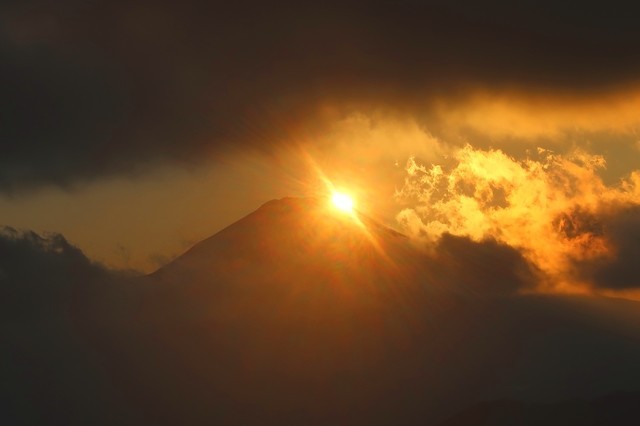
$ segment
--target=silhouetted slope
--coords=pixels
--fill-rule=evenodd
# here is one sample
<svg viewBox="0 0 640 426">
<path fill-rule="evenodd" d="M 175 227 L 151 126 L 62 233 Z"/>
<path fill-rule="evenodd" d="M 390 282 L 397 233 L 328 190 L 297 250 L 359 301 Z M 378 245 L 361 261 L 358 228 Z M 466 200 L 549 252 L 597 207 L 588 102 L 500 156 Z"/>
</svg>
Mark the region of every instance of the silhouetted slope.
<svg viewBox="0 0 640 426">
<path fill-rule="evenodd" d="M 399 392 L 404 388 L 411 389 L 425 381 L 423 364 L 435 362 L 428 358 L 445 356 L 437 352 L 461 345 L 459 333 L 439 333 L 438 318 L 462 304 L 454 289 L 429 284 L 424 254 L 414 249 L 405 236 L 368 220 L 364 227 L 351 217 L 330 209 L 324 201 L 309 199 L 284 199 L 265 204 L 260 209 L 192 248 L 181 257 L 144 280 L 144 292 L 131 315 L 133 327 L 116 337 L 128 339 L 113 346 L 136 348 L 119 358 L 118 371 L 136 371 L 122 378 L 142 406 L 158 406 L 157 398 L 166 398 L 149 421 L 180 420 L 187 412 L 194 421 L 258 422 L 270 418 L 273 422 L 312 423 L 372 421 L 370 410 L 376 407 L 378 420 L 395 417 L 407 396 Z M 450 324 L 449 329 L 469 327 L 462 313 L 458 326 Z M 440 349 L 425 357 L 425 347 L 437 345 Z M 220 401 L 215 409 L 201 400 Z"/>
<path fill-rule="evenodd" d="M 154 278 L 166 281 L 175 280 L 220 281 L 221 279 L 241 282 L 246 285 L 256 281 L 272 280 L 289 280 L 296 277 L 292 270 L 309 268 L 320 269 L 324 278 L 342 278 L 341 273 L 366 274 L 373 267 L 378 274 L 382 270 L 390 274 L 393 267 L 399 271 L 401 266 L 393 263 L 413 260 L 418 253 L 411 247 L 407 238 L 388 228 L 366 219 L 367 226 L 358 225 L 359 219 L 332 209 L 325 200 L 285 198 L 268 202 L 256 211 L 213 236 L 199 243 L 170 264 L 153 274 Z M 306 280 L 314 276 L 307 275 Z"/>
</svg>

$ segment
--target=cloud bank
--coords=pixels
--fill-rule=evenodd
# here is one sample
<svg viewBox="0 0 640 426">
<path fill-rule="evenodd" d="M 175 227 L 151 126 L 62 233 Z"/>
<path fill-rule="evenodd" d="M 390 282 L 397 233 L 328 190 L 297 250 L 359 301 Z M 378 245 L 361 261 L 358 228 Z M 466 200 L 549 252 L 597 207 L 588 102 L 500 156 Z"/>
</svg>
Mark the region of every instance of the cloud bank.
<svg viewBox="0 0 640 426">
<path fill-rule="evenodd" d="M 414 159 L 407 161 L 405 186 L 395 194 L 406 206 L 396 217 L 408 234 L 426 241 L 436 241 L 446 234 L 463 236 L 479 242 L 488 238 L 493 239 L 517 250 L 530 262 L 542 271 L 546 278 L 538 286 L 539 290 L 582 292 L 593 290 L 627 290 L 640 288 L 640 272 L 636 263 L 640 233 L 640 174 L 637 170 L 615 185 L 606 185 L 597 172 L 607 166 L 603 157 L 577 150 L 565 156 L 541 149 L 524 160 L 517 160 L 498 150 L 482 150 L 467 146 L 456 151 L 446 164 L 422 165 Z"/>
<path fill-rule="evenodd" d="M 481 8 L 472 2 L 325 2 L 318 4 L 242 2 L 222 5 L 201 1 L 34 1 L 5 3 L 0 10 L 0 76 L 8 88 L 0 100 L 0 111 L 4 119 L 1 128 L 0 190 L 6 193 L 46 184 L 64 185 L 108 175 L 130 173 L 160 162 L 187 164 L 241 150 L 267 151 L 310 134 L 321 134 L 328 124 L 350 113 L 384 109 L 422 117 L 432 126 L 448 122 L 475 127 L 482 122 L 494 123 L 497 132 L 538 128 L 516 113 L 516 127 L 478 117 L 473 107 L 463 118 L 447 111 L 443 123 L 437 117 L 443 100 L 456 111 L 460 102 L 477 91 L 492 92 L 544 93 L 563 97 L 575 106 L 586 96 L 596 99 L 603 93 L 623 93 L 636 84 L 640 61 L 637 50 L 640 33 L 628 5 L 576 8 L 551 2 L 532 5 L 484 4 Z M 582 123 L 590 129 L 594 112 L 561 112 L 546 115 L 543 134 Z M 622 113 L 612 118 L 616 128 L 634 123 L 634 103 L 621 103 Z M 546 100 L 536 111 L 550 110 Z M 609 121 L 598 128 L 611 128 Z M 620 125 L 619 117 L 629 118 Z"/>
<path fill-rule="evenodd" d="M 30 321 L 36 318 L 48 320 L 59 318 L 68 318 L 72 310 L 74 296 L 105 282 L 116 275 L 87 258 L 81 250 L 71 244 L 61 234 L 52 234 L 43 236 L 31 231 L 19 231 L 6 227 L 0 229 L 0 289 L 3 293 L 2 302 L 3 316 L 8 319 L 24 318 Z"/>
</svg>

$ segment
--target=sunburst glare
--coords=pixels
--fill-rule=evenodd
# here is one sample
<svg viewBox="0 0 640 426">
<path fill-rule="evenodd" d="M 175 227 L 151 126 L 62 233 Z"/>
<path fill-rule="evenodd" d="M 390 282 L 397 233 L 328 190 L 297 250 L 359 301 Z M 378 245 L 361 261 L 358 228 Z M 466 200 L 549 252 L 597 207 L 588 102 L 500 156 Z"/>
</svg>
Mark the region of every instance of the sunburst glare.
<svg viewBox="0 0 640 426">
<path fill-rule="evenodd" d="M 334 192 L 331 199 L 334 207 L 339 210 L 346 213 L 353 213 L 354 203 L 353 198 L 344 193 L 340 192 Z"/>
</svg>

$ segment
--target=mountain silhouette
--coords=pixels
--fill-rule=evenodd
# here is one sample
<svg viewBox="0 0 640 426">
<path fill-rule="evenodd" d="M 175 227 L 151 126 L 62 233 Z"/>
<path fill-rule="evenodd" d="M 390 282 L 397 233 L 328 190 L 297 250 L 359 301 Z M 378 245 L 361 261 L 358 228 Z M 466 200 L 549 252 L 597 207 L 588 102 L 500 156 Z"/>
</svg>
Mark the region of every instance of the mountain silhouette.
<svg viewBox="0 0 640 426">
<path fill-rule="evenodd" d="M 640 303 L 625 300 L 587 297 L 528 294 L 538 274 L 517 251 L 493 241 L 476 242 L 448 234 L 428 248 L 418 248 L 407 237 L 361 214 L 344 214 L 330 207 L 326 199 L 275 199 L 194 247 L 149 276 L 133 277 L 83 272 L 79 280 L 71 280 L 79 265 L 90 265 L 74 250 L 74 263 L 50 271 L 51 260 L 24 268 L 41 272 L 28 287 L 33 288 L 57 275 L 57 305 L 41 322 L 26 321 L 20 330 L 58 347 L 52 354 L 25 346 L 23 357 L 14 361 L 15 377 L 5 383 L 7 390 L 31 384 L 6 407 L 12 424 L 234 424 L 360 424 L 364 425 L 473 424 L 478 405 L 487 404 L 492 414 L 513 413 L 513 406 L 490 402 L 508 400 L 527 407 L 600 397 L 615 391 L 632 391 L 640 389 Z M 551 420 L 559 411 L 542 410 L 536 419 Z M 51 303 L 50 287 L 36 308 Z M 497 424 L 520 424 L 517 415 Z M 53 318 L 64 318 L 59 328 L 52 328 Z M 65 252 L 57 248 L 49 255 L 58 258 Z M 17 278 L 6 288 L 18 288 L 21 284 Z M 599 404 L 599 413 L 606 412 L 607 404 Z M 31 371 L 36 359 L 39 370 Z"/>
<path fill-rule="evenodd" d="M 437 331 L 439 325 L 424 320 L 424 310 L 428 308 L 432 322 L 459 303 L 452 290 L 424 284 L 419 278 L 429 274 L 424 254 L 412 246 L 406 237 L 371 220 L 338 212 L 319 199 L 284 199 L 271 202 L 208 239 L 201 242 L 173 262 L 142 280 L 137 303 L 130 303 L 129 317 L 139 331 L 127 330 L 130 340 L 126 346 L 138 345 L 151 334 L 158 337 L 138 351 L 145 359 L 124 357 L 117 371 L 143 371 L 149 362 L 145 355 L 151 352 L 158 364 L 148 375 L 155 376 L 160 367 L 169 397 L 162 407 L 177 406 L 176 412 L 165 412 L 149 421 L 183 421 L 186 411 L 193 422 L 205 421 L 253 423 L 270 419 L 275 423 L 327 424 L 368 418 L 372 404 L 381 407 L 405 396 L 388 392 L 410 378 L 425 361 L 415 347 L 416 342 L 427 342 L 419 336 Z M 126 385 L 141 397 L 141 406 L 157 404 L 146 398 L 158 390 L 158 380 L 144 375 L 139 382 Z M 218 409 L 211 409 L 211 401 L 203 405 L 191 398 L 175 403 L 190 392 L 177 388 L 199 389 L 197 398 L 220 402 Z"/>
</svg>

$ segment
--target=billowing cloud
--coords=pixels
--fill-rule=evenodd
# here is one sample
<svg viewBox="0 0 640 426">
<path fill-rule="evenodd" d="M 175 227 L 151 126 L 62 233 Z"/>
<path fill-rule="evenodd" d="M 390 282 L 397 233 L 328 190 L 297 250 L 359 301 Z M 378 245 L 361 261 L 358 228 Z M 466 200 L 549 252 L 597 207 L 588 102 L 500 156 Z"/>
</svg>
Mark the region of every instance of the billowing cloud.
<svg viewBox="0 0 640 426">
<path fill-rule="evenodd" d="M 583 233 L 597 235 L 605 240 L 610 249 L 608 254 L 591 262 L 576 260 L 574 267 L 579 277 L 586 280 L 598 288 L 618 290 L 640 289 L 640 265 L 637 261 L 640 257 L 640 203 L 623 207 L 595 216 L 574 215 L 571 219 L 570 229 L 572 234 Z"/>
<path fill-rule="evenodd" d="M 517 160 L 498 150 L 481 150 L 466 146 L 456 152 L 447 164 L 424 166 L 411 158 L 406 166 L 407 176 L 404 187 L 396 195 L 406 206 L 397 217 L 407 232 L 423 240 L 436 241 L 445 233 L 468 237 L 475 241 L 490 238 L 517 249 L 548 277 L 539 288 L 554 291 L 587 291 L 589 287 L 616 289 L 639 288 L 640 277 L 633 261 L 638 252 L 638 213 L 640 206 L 640 174 L 636 171 L 616 185 L 605 185 L 598 172 L 607 165 L 603 157 L 577 150 L 568 155 L 560 155 L 541 149 L 526 160 Z"/>
<path fill-rule="evenodd" d="M 0 228 L 0 256 L 2 260 L 0 264 L 0 282 L 7 283 L 22 281 L 28 282 L 35 281 L 55 282 L 57 277 L 65 277 L 73 282 L 88 281 L 107 274 L 107 270 L 88 259 L 80 249 L 72 245 L 60 234 L 53 233 L 48 235 L 42 236 L 32 231 L 19 231 L 9 227 Z"/>
<path fill-rule="evenodd" d="M 602 107 L 575 115 L 573 105 L 585 96 L 598 100 L 601 93 L 634 86 L 640 64 L 637 49 L 640 32 L 628 7 L 593 8 L 583 4 L 578 9 L 553 2 L 533 6 L 438 2 L 344 2 L 315 4 L 242 2 L 222 5 L 201 1 L 35 1 L 6 3 L 0 10 L 0 76 L 8 89 L 0 99 L 1 125 L 0 190 L 5 192 L 48 183 L 63 185 L 89 178 L 138 170 L 159 161 L 189 163 L 239 149 L 267 150 L 310 134 L 321 134 L 327 124 L 354 111 L 367 112 L 380 109 L 421 116 L 436 128 L 441 102 L 454 106 L 479 89 L 489 93 L 516 88 L 524 93 L 567 93 L 572 105 L 543 119 L 542 134 L 582 124 L 590 128 L 593 116 L 602 113 Z M 493 123 L 504 108 L 497 106 L 491 120 L 484 120 L 471 109 L 460 120 L 446 112 L 444 121 L 477 127 L 480 122 Z M 539 129 L 515 111 L 515 127 L 502 121 L 492 124 L 495 133 Z M 629 126 L 633 101 L 601 128 Z"/>
<path fill-rule="evenodd" d="M 74 297 L 74 293 L 83 288 L 89 288 L 109 278 L 111 273 L 99 265 L 92 262 L 76 247 L 71 244 L 60 234 L 42 236 L 30 231 L 18 231 L 11 228 L 3 228 L 0 233 L 0 289 L 3 293 L 2 308 L 3 315 L 14 320 L 18 318 L 38 318 L 42 319 L 65 318 L 69 314 Z"/>
<path fill-rule="evenodd" d="M 90 342 L 82 337 L 81 328 L 88 326 L 86 311 L 91 309 L 87 304 L 100 284 L 106 283 L 113 277 L 111 273 L 91 261 L 76 247 L 59 234 L 41 236 L 30 231 L 23 232 L 5 228 L 0 230 L 0 318 L 2 324 L 0 331 L 0 374 L 3 378 L 0 388 L 2 396 L 0 420 L 4 423 L 45 422 L 63 412 L 74 413 L 74 418 L 95 418 L 95 410 L 101 410 L 108 414 L 110 409 L 118 410 L 110 398 L 108 381 L 92 356 L 94 352 Z M 103 297 L 109 293 L 101 291 Z"/>
<path fill-rule="evenodd" d="M 443 234 L 430 252 L 431 267 L 437 271 L 437 277 L 438 285 L 458 287 L 463 288 L 470 293 L 481 297 L 512 294 L 521 291 L 534 289 L 538 284 L 540 277 L 534 265 L 530 264 L 519 251 L 504 244 L 499 243 L 493 239 L 487 239 L 480 241 L 474 241 L 466 237 Z"/>
</svg>

